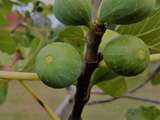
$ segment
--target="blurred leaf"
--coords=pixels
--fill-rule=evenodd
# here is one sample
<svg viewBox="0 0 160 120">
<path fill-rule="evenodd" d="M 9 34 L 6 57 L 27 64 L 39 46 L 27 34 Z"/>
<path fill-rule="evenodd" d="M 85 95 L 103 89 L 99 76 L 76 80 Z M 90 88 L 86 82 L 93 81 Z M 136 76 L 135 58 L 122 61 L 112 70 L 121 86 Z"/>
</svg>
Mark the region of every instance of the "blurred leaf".
<svg viewBox="0 0 160 120">
<path fill-rule="evenodd" d="M 93 85 L 97 84 L 101 82 L 110 80 L 118 76 L 119 75 L 115 74 L 112 70 L 111 72 L 111 68 L 110 70 L 107 65 L 106 65 L 104 61 L 101 61 L 100 63 L 101 65 L 97 68 L 95 70 L 93 74 L 92 73 L 91 81 L 92 85 Z"/>
<path fill-rule="evenodd" d="M 154 120 L 160 120 L 160 116 L 159 116 Z"/>
<path fill-rule="evenodd" d="M 13 40 L 12 35 L 9 31 L 4 31 L 0 30 L 0 50 L 1 50 L 10 54 L 14 52 L 15 52 L 16 48 L 16 42 Z"/>
<path fill-rule="evenodd" d="M 117 28 L 117 32 L 118 32 L 122 34 L 129 34 L 134 35 L 140 37 L 144 42 L 145 40 L 145 43 L 149 45 L 150 49 L 157 52 L 160 52 L 160 21 L 159 23 L 160 15 L 160 9 L 156 9 L 158 10 L 154 10 L 150 16 L 146 19 L 138 23 L 129 25 L 124 25 L 120 26 Z"/>
<path fill-rule="evenodd" d="M 127 120 L 157 120 L 157 118 L 158 118 L 160 114 L 160 110 L 154 106 L 149 107 L 145 107 L 144 106 L 137 108 L 133 109 L 129 109 L 126 118 L 127 116 Z"/>
<path fill-rule="evenodd" d="M 160 85 L 160 72 L 158 72 L 155 76 L 151 83 L 153 84 L 151 85 Z"/>
<path fill-rule="evenodd" d="M 69 26 L 65 27 L 58 32 L 60 33 L 55 34 L 56 39 L 53 40 L 58 41 L 69 43 L 72 45 L 81 53 L 83 52 L 84 48 L 85 37 L 84 32 L 82 27 L 72 26 Z"/>
<path fill-rule="evenodd" d="M 117 77 L 111 80 L 102 82 L 96 85 L 103 90 L 106 94 L 116 97 L 120 96 L 127 92 L 128 88 L 127 87 L 126 81 L 125 81 L 124 77 L 118 76 L 120 77 Z"/>
<path fill-rule="evenodd" d="M 128 91 L 133 89 L 146 80 L 147 80 L 150 74 L 153 74 L 154 70 L 155 69 L 151 68 L 156 66 L 152 65 L 150 66 L 142 73 L 138 75 L 133 77 L 129 77 L 119 76 L 113 73 L 108 72 L 108 69 L 105 71 L 104 67 L 103 69 L 98 69 L 98 71 L 96 71 L 93 75 L 91 80 L 94 80 L 93 83 L 99 83 L 96 85 L 100 88 L 107 94 L 115 97 L 123 95 Z"/>
<path fill-rule="evenodd" d="M 153 70 L 152 71 L 151 66 L 149 66 L 144 72 L 136 76 L 130 77 L 125 77 L 126 82 L 129 89 L 129 90 L 134 88 L 148 79 L 149 75 L 152 74 Z"/>
<path fill-rule="evenodd" d="M 100 67 L 96 68 L 96 69 L 92 75 L 91 80 L 91 81 L 93 85 L 101 82 L 110 80 L 116 77 L 117 75 L 108 68 L 104 67 Z"/>
<path fill-rule="evenodd" d="M 22 2 L 26 4 L 32 1 L 30 0 L 20 0 L 18 1 Z"/>
<path fill-rule="evenodd" d="M 4 103 L 5 99 L 6 100 L 8 89 L 8 81 L 4 80 L 0 80 L 0 104 Z"/>
<path fill-rule="evenodd" d="M 157 4 L 156 2 L 156 8 L 159 8 L 160 6 L 160 0 L 156 0 Z"/>
<path fill-rule="evenodd" d="M 26 32 L 27 31 L 24 31 L 20 32 L 14 32 L 12 35 L 12 39 L 19 45 L 25 46 L 26 47 L 30 47 L 31 45 L 32 39 L 34 39 L 30 37 Z"/>
<path fill-rule="evenodd" d="M 10 0 L 1 0 L 0 5 L 0 25 L 2 25 L 7 23 L 7 16 L 10 11 L 11 11 L 12 3 L 11 4 Z"/>
<path fill-rule="evenodd" d="M 0 66 L 3 65 L 7 64 L 11 62 L 11 56 L 8 54 L 1 51 L 0 52 Z"/>
</svg>

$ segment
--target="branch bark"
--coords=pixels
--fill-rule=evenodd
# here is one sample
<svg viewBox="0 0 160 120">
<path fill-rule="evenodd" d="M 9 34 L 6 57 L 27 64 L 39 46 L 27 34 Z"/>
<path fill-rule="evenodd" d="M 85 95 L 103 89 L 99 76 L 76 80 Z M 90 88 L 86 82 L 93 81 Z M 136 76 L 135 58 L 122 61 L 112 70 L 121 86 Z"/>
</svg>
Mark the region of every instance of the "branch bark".
<svg viewBox="0 0 160 120">
<path fill-rule="evenodd" d="M 71 114 L 69 120 L 82 120 L 81 116 L 83 109 L 85 105 L 88 101 L 90 97 L 90 93 L 91 87 L 90 82 L 90 78 L 93 72 L 98 65 L 99 61 L 98 56 L 98 48 L 101 41 L 103 35 L 106 29 L 104 25 L 94 25 L 90 30 L 87 35 L 86 42 L 86 50 L 84 60 L 84 69 L 81 75 L 78 80 L 77 89 L 75 97 L 75 102 L 72 113 Z"/>
</svg>

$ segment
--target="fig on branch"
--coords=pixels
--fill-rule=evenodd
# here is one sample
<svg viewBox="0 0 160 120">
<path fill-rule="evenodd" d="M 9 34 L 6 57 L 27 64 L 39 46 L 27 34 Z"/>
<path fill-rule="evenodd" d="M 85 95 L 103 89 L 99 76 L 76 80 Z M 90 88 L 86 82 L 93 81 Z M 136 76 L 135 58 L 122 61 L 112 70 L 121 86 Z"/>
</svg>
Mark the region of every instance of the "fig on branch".
<svg viewBox="0 0 160 120">
<path fill-rule="evenodd" d="M 82 70 L 82 61 L 80 56 L 76 49 L 69 44 L 65 43 L 55 42 L 57 43 L 53 43 L 49 44 L 40 51 L 37 56 L 36 59 L 35 69 L 39 77 L 42 81 L 45 84 L 53 88 L 63 88 L 67 87 L 75 82 L 80 75 Z"/>
<path fill-rule="evenodd" d="M 148 46 L 140 39 L 134 36 L 128 35 L 124 35 L 122 36 L 118 36 L 116 37 L 105 46 L 103 53 L 104 60 L 109 67 L 116 73 L 120 75 L 127 76 L 134 76 L 143 72 L 149 64 L 150 58 L 149 56 L 150 54 Z"/>
<path fill-rule="evenodd" d="M 91 19 L 91 13 L 92 15 L 91 8 L 92 10 L 91 5 L 91 0 L 55 0 L 54 7 L 54 13 L 57 19 L 63 23 L 63 24 L 70 25 L 90 25 Z"/>
<path fill-rule="evenodd" d="M 103 0 L 101 4 L 101 6 L 99 10 L 99 16 L 98 21 L 101 23 L 108 22 L 106 23 L 119 24 L 130 24 L 138 22 L 146 18 L 149 14 L 154 8 L 156 5 L 156 0 Z"/>
</svg>

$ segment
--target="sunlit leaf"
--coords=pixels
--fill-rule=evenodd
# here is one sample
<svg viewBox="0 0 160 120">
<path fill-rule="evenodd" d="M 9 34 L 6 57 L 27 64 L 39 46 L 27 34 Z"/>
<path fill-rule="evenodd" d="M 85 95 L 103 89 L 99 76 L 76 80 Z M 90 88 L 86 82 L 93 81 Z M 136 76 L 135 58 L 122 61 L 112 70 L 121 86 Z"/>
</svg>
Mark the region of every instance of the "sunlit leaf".
<svg viewBox="0 0 160 120">
<path fill-rule="evenodd" d="M 118 76 L 120 77 L 117 77 L 111 80 L 102 82 L 98 84 L 97 83 L 98 87 L 99 87 L 107 94 L 112 96 L 117 97 L 122 95 L 127 92 L 128 88 L 127 89 L 127 84 L 124 78 L 125 77 Z"/>
<path fill-rule="evenodd" d="M 129 34 L 134 35 L 139 37 L 144 41 L 145 41 L 146 45 L 147 43 L 148 45 L 152 51 L 160 52 L 160 20 L 159 22 L 160 16 L 160 9 L 158 9 L 153 12 L 152 13 L 148 18 L 138 23 L 129 25 L 123 25 L 118 27 L 117 30 L 119 33 L 124 34 Z"/>
</svg>

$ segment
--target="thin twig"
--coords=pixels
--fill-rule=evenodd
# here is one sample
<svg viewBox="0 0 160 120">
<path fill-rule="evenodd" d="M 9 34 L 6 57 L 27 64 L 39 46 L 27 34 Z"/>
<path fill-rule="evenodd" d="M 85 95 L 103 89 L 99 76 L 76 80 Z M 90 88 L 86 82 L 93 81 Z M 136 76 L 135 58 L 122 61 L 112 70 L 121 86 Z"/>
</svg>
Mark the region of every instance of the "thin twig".
<svg viewBox="0 0 160 120">
<path fill-rule="evenodd" d="M 156 74 L 160 71 L 160 65 L 157 65 L 158 67 L 157 66 L 149 76 L 147 80 L 146 80 L 142 83 L 140 84 L 136 87 L 129 91 L 130 94 L 133 93 L 142 88 L 154 78 Z"/>
<path fill-rule="evenodd" d="M 19 81 L 22 86 L 33 96 L 33 99 L 34 97 L 36 101 L 41 105 L 51 118 L 53 120 L 59 120 L 58 116 L 56 116 L 56 115 L 52 110 L 45 102 L 45 101 L 42 100 L 40 96 L 38 96 L 38 94 L 26 83 L 22 80 L 22 78 L 25 79 L 25 78 L 28 79 L 28 76 L 32 78 L 32 79 L 36 79 L 38 78 L 37 74 L 31 73 L 16 72 L 15 71 L 12 77 L 15 77 L 15 79 L 19 77 L 20 77 L 22 81 Z M 21 58 L 21 56 L 20 58 L 21 54 L 19 51 L 18 53 L 16 53 L 12 60 L 12 66 L 18 62 Z M 19 53 L 20 55 L 18 55 Z M 12 75 L 11 73 L 10 75 Z M 19 74 L 20 73 L 22 74 Z"/>
<path fill-rule="evenodd" d="M 104 100 L 98 100 L 89 102 L 87 105 L 93 105 L 100 104 L 113 102 L 113 101 L 118 99 L 119 98 L 115 98 L 111 97 L 113 98 L 108 98 Z"/>
<path fill-rule="evenodd" d="M 126 96 L 122 96 L 121 98 L 125 98 L 134 100 L 146 102 L 156 104 L 160 104 L 160 101 L 146 98 L 137 96 L 129 95 L 124 95 Z"/>
<path fill-rule="evenodd" d="M 114 97 L 105 99 L 106 100 L 98 100 L 89 102 L 88 105 L 94 105 L 106 103 L 112 102 L 118 99 L 127 98 L 128 99 L 135 100 L 139 101 L 146 102 L 154 104 L 158 104 L 159 106 L 160 102 L 160 101 L 146 98 L 137 96 L 129 95 L 126 95 L 122 96 L 115 98 Z"/>
</svg>

